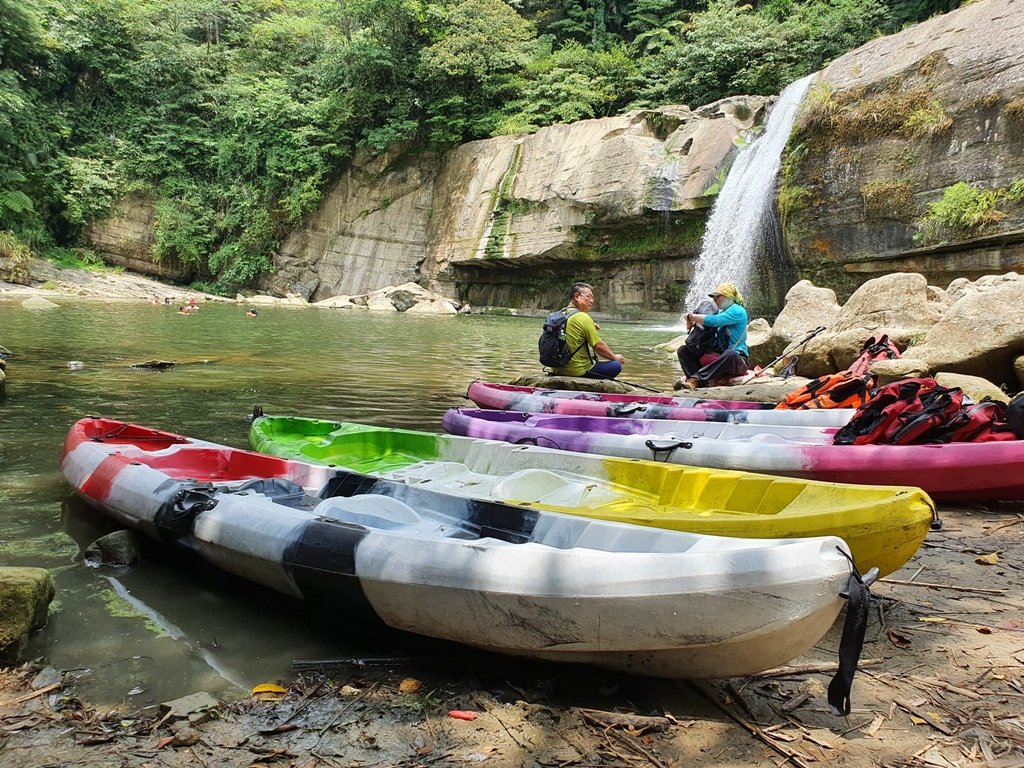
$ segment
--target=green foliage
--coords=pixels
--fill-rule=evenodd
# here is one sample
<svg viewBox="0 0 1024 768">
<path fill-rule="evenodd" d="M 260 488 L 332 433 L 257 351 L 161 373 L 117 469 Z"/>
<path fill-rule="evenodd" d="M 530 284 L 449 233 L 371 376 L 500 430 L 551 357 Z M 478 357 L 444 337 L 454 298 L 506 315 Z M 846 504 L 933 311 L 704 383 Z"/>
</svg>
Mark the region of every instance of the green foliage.
<svg viewBox="0 0 1024 768">
<path fill-rule="evenodd" d="M 29 284 L 29 267 L 31 256 L 31 251 L 13 232 L 0 230 L 0 280 L 17 284 Z"/>
<path fill-rule="evenodd" d="M 919 220 L 917 239 L 925 243 L 934 243 L 962 239 L 979 234 L 987 227 L 1005 218 L 1006 214 L 997 207 L 1007 195 L 1006 189 L 985 190 L 965 182 L 960 182 L 945 189 L 941 200 L 928 204 L 928 213 Z"/>
<path fill-rule="evenodd" d="M 837 96 L 825 87 L 817 87 L 812 90 L 800 112 L 794 127 L 794 133 L 806 141 L 831 144 L 862 141 L 885 136 L 898 135 L 910 138 L 941 134 L 949 130 L 953 124 L 953 120 L 928 86 L 922 85 L 907 89 L 899 80 L 888 82 L 886 89 L 873 93 L 868 93 L 855 89 Z"/>
<path fill-rule="evenodd" d="M 941 102 L 937 99 L 933 99 L 930 103 L 912 111 L 908 116 L 902 127 L 904 132 L 916 137 L 937 135 L 948 131 L 953 126 L 953 118 L 946 113 Z"/>
<path fill-rule="evenodd" d="M 177 258 L 189 271 L 223 292 L 250 283 L 272 268 L 271 258 L 284 236 L 320 205 L 324 193 L 359 150 L 378 154 L 398 145 L 413 151 L 439 151 L 466 140 L 538 130 L 543 126 L 672 102 L 701 105 L 735 93 L 776 93 L 787 83 L 873 36 L 959 4 L 948 0 L 767 0 L 750 5 L 718 0 L 351 0 L 0 0 L 0 229 L 13 233 L 27 248 L 62 259 L 85 242 L 86 229 L 126 193 L 143 192 L 154 201 L 156 258 Z M 901 112 L 905 132 L 936 131 L 942 122 L 929 96 Z M 503 211 L 514 216 L 520 203 L 508 198 Z M 1017 119 L 1013 101 L 1004 108 L 1008 121 Z"/>
</svg>

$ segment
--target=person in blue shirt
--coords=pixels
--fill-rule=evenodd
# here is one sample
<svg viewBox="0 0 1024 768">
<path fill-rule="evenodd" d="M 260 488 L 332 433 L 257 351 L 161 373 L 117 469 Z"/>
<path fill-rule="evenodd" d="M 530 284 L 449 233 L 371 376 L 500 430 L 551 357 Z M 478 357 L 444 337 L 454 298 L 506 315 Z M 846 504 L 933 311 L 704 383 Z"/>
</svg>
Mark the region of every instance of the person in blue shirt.
<svg viewBox="0 0 1024 768">
<path fill-rule="evenodd" d="M 705 364 L 685 345 L 679 348 L 678 355 L 684 376 L 676 382 L 675 389 L 693 389 L 710 386 L 713 380 L 744 375 L 749 367 L 749 351 L 746 345 L 748 317 L 743 296 L 733 283 L 722 283 L 709 294 L 715 303 L 718 312 L 711 314 L 688 313 L 685 318 L 688 331 L 696 326 L 716 329 L 715 349 L 717 356 Z"/>
</svg>

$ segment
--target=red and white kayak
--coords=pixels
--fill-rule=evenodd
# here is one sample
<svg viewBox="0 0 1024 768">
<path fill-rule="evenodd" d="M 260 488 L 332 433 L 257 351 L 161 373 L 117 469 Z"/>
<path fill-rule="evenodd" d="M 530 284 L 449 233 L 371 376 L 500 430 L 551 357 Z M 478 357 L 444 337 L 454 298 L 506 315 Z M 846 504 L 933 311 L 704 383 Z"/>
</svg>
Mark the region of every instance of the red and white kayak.
<svg viewBox="0 0 1024 768">
<path fill-rule="evenodd" d="M 751 674 L 786 662 L 807 650 L 829 629 L 843 604 L 839 593 L 849 588 L 851 569 L 843 539 L 829 536 L 801 539 L 749 539 L 718 537 L 590 519 L 543 510 L 446 494 L 392 480 L 240 450 L 113 420 L 89 417 L 73 425 L 65 441 L 60 468 L 68 482 L 88 502 L 123 523 L 169 545 L 190 550 L 222 569 L 335 612 L 344 611 L 400 629 L 497 651 L 545 659 L 592 663 L 637 673 L 673 677 L 724 677 Z"/>
<path fill-rule="evenodd" d="M 647 396 L 613 394 L 537 388 L 479 381 L 475 381 L 469 386 L 466 397 L 481 408 L 532 413 L 645 419 L 698 421 L 774 425 L 837 427 L 845 425 L 854 413 L 854 409 L 775 410 L 775 404 L 747 401 L 705 400 L 693 397 Z"/>
</svg>

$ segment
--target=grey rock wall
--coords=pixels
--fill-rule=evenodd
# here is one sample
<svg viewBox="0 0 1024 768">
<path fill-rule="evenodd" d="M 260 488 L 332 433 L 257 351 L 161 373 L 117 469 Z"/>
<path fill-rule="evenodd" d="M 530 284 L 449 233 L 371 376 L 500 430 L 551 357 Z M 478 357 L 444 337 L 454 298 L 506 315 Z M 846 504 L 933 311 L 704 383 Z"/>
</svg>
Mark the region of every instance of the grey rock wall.
<svg viewBox="0 0 1024 768">
<path fill-rule="evenodd" d="M 786 238 L 801 277 L 834 289 L 843 300 L 866 280 L 891 272 L 920 272 L 932 285 L 945 286 L 953 279 L 1020 269 L 1024 261 L 1024 203 L 1003 199 L 988 225 L 938 238 L 938 243 L 921 239 L 920 220 L 948 187 L 964 181 L 984 190 L 1007 190 L 1016 178 L 1024 178 L 1024 4 L 1019 0 L 980 0 L 960 9 L 872 42 L 836 60 L 820 73 L 805 102 L 787 158 L 791 171 L 781 190 L 781 202 L 796 201 L 786 220 Z"/>
</svg>

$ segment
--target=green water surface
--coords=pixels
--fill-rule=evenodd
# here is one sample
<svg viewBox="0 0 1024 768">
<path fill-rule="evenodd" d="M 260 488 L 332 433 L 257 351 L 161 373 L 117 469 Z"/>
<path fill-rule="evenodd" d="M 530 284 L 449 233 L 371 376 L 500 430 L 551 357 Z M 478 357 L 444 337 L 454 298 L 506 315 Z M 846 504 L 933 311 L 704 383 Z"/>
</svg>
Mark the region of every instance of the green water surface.
<svg viewBox="0 0 1024 768">
<path fill-rule="evenodd" d="M 534 318 L 466 316 L 437 317 L 310 308 L 266 307 L 254 318 L 244 317 L 245 306 L 205 303 L 195 316 L 179 315 L 174 307 L 55 298 L 57 309 L 29 310 L 18 300 L 0 299 L 0 343 L 15 354 L 8 364 L 7 398 L 0 401 L 0 565 L 40 566 L 52 570 L 59 590 L 47 626 L 31 638 L 30 654 L 77 675 L 76 695 L 93 702 L 145 706 L 203 689 L 230 698 L 259 682 L 288 679 L 292 659 L 338 658 L 381 655 L 379 639 L 350 624 L 334 625 L 308 613 L 294 602 L 202 568 L 199 563 L 149 550 L 143 561 L 128 569 L 92 568 L 83 564 L 78 552 L 114 526 L 70 495 L 57 467 L 61 444 L 70 425 L 85 415 L 103 415 L 245 448 L 249 424 L 243 419 L 257 403 L 269 414 L 308 416 L 437 431 L 446 408 L 472 405 L 462 397 L 471 380 L 509 381 L 517 375 L 537 372 L 536 342 L 541 322 Z M 614 350 L 630 360 L 622 378 L 666 390 L 678 374 L 669 356 L 651 347 L 674 336 L 675 331 L 605 322 L 601 333 Z M 178 362 L 166 371 L 134 369 L 131 364 L 156 359 Z M 85 367 L 70 370 L 69 361 L 80 361 Z"/>
</svg>

